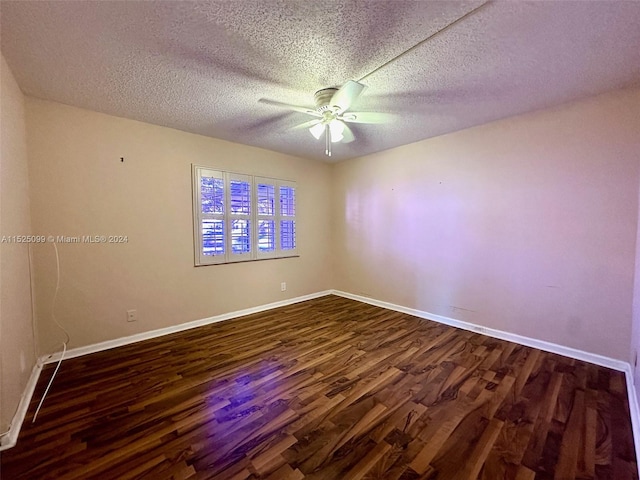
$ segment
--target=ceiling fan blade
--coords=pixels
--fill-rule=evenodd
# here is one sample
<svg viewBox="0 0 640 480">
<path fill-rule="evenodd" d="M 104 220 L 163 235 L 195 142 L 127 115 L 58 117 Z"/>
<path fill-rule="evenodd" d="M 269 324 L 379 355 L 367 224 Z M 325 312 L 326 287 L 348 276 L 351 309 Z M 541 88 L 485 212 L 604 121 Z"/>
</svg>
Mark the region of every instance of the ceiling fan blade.
<svg viewBox="0 0 640 480">
<path fill-rule="evenodd" d="M 338 117 L 339 119 L 345 122 L 355 123 L 374 124 L 380 124 L 387 123 L 391 122 L 395 117 L 391 114 L 376 112 L 350 112 Z"/>
<path fill-rule="evenodd" d="M 341 113 L 347 110 L 361 93 L 365 89 L 365 85 L 364 85 L 352 80 L 348 80 L 332 97 L 329 105 L 338 107 L 338 112 Z"/>
<path fill-rule="evenodd" d="M 322 115 L 310 107 L 306 107 L 294 105 L 289 104 L 273 100 L 262 98 L 257 101 L 265 104 L 287 109 L 317 117 L 321 117 Z"/>
<path fill-rule="evenodd" d="M 355 138 L 352 131 L 348 126 L 348 125 L 344 124 L 344 129 L 342 132 L 343 137 L 341 142 L 344 143 L 349 143 L 353 142 Z"/>
<path fill-rule="evenodd" d="M 314 119 L 292 127 L 291 126 L 290 130 L 294 130 L 305 129 L 310 128 L 322 122 L 322 120 L 320 119 Z"/>
</svg>

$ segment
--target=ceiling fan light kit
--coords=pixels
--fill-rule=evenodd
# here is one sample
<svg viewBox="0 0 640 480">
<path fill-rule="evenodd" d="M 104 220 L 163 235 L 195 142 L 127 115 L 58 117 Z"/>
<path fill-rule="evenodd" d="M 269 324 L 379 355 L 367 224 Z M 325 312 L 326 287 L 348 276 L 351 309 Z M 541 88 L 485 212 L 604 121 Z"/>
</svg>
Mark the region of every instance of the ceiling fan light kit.
<svg viewBox="0 0 640 480">
<path fill-rule="evenodd" d="M 325 134 L 325 154 L 331 157 L 331 144 L 340 142 L 349 143 L 354 140 L 354 134 L 345 122 L 364 123 L 382 123 L 387 116 L 373 112 L 356 112 L 345 113 L 366 87 L 362 84 L 353 80 L 349 80 L 341 88 L 326 88 L 319 90 L 314 94 L 315 108 L 292 105 L 261 98 L 260 102 L 284 108 L 316 117 L 317 118 L 299 125 L 293 128 L 308 128 L 314 138 L 319 139 Z"/>
<path fill-rule="evenodd" d="M 315 137 L 313 138 L 319 139 L 325 131 L 327 126 L 329 127 L 332 143 L 339 142 L 344 138 L 343 133 L 345 129 L 345 125 L 341 121 L 337 120 L 333 120 L 327 124 L 319 123 L 309 128 L 310 133 Z"/>
</svg>

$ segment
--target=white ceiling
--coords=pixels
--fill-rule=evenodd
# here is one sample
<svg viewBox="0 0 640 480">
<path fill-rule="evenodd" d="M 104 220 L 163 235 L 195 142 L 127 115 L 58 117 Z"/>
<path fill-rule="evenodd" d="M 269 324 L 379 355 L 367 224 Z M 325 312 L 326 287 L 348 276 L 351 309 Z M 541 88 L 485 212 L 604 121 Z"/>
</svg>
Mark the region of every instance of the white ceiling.
<svg viewBox="0 0 640 480">
<path fill-rule="evenodd" d="M 261 98 L 312 106 L 314 91 L 361 78 L 478 5 L 483 1 L 335 0 L 316 1 L 268 0 L 226 0 L 214 2 L 172 1 L 0 1 L 1 50 L 25 94 L 75 106 L 309 158 L 337 161 L 386 149 L 498 119 L 567 102 L 611 89 L 640 84 L 640 1 L 596 1 L 494 2 L 363 80 L 367 88 L 351 110 L 396 113 L 394 122 L 383 125 L 354 125 L 355 142 L 334 145 L 332 158 L 324 157 L 324 145 L 305 130 L 289 130 L 310 117 L 257 102 Z"/>
</svg>

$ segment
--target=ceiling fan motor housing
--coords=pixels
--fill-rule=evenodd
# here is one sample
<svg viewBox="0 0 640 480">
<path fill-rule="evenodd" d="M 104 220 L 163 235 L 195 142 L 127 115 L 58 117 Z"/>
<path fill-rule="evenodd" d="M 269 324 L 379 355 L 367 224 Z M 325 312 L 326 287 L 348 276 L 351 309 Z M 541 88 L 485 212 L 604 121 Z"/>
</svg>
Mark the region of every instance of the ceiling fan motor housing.
<svg viewBox="0 0 640 480">
<path fill-rule="evenodd" d="M 319 113 L 323 113 L 326 111 L 332 111 L 333 107 L 329 104 L 333 96 L 338 90 L 337 88 L 326 88 L 318 91 L 314 94 L 314 98 L 316 106 L 316 108 Z"/>
</svg>

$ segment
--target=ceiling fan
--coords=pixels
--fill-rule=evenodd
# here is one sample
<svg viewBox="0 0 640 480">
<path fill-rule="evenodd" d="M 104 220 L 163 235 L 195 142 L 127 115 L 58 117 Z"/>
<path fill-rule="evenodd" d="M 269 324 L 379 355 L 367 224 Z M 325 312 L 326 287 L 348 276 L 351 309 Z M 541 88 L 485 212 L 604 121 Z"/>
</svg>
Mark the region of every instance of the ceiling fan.
<svg viewBox="0 0 640 480">
<path fill-rule="evenodd" d="M 310 132 L 316 139 L 320 139 L 323 134 L 325 135 L 325 154 L 331 157 L 331 143 L 336 142 L 351 143 L 355 138 L 347 123 L 365 123 L 374 124 L 385 123 L 392 117 L 388 114 L 373 112 L 346 112 L 366 87 L 357 81 L 350 80 L 339 88 L 327 88 L 317 91 L 314 96 L 315 108 L 292 105 L 262 98 L 260 102 L 307 114 L 315 118 L 293 128 L 296 129 L 304 129 L 308 128 Z"/>
<path fill-rule="evenodd" d="M 292 128 L 297 129 L 308 129 L 317 140 L 325 134 L 325 155 L 331 156 L 331 142 L 340 142 L 349 143 L 354 140 L 354 134 L 346 123 L 364 123 L 375 124 L 386 123 L 394 117 L 389 114 L 374 112 L 347 112 L 354 102 L 366 87 L 360 82 L 371 75 L 414 50 L 473 14 L 490 4 L 493 0 L 487 0 L 449 23 L 419 42 L 363 76 L 358 81 L 349 80 L 341 88 L 326 88 L 317 91 L 314 96 L 316 108 L 293 105 L 263 98 L 259 99 L 259 102 L 307 114 L 315 118 Z"/>
</svg>

